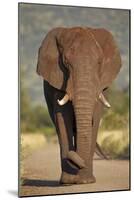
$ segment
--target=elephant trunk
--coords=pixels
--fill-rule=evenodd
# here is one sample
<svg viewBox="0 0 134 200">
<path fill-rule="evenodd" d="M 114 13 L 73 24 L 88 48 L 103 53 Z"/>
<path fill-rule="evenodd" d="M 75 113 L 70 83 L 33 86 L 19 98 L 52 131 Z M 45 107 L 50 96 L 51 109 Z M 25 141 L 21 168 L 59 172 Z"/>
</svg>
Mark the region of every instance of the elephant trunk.
<svg viewBox="0 0 134 200">
<path fill-rule="evenodd" d="M 84 176 L 91 176 L 92 174 L 92 151 L 94 151 L 94 149 L 92 149 L 92 123 L 93 113 L 95 102 L 96 96 L 96 92 L 93 85 L 91 80 L 89 80 L 89 78 L 88 74 L 85 74 L 84 78 L 82 77 L 78 79 L 79 81 L 80 82 L 76 83 L 75 92 L 75 96 L 73 104 L 74 104 L 75 114 L 76 118 L 77 134 L 77 152 L 81 158 L 85 161 L 85 164 L 87 168 L 86 171 L 87 172 L 86 174 L 84 169 Z"/>
</svg>

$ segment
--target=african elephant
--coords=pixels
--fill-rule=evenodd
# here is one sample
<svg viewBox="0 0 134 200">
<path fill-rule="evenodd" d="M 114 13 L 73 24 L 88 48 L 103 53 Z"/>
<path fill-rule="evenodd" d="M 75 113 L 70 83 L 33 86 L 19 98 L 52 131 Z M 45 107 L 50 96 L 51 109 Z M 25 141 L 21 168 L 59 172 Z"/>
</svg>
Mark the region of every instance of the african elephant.
<svg viewBox="0 0 134 200">
<path fill-rule="evenodd" d="M 64 28 L 60 27 L 54 29 L 49 32 L 43 41 L 39 50 L 38 56 L 37 73 L 43 77 L 44 91 L 49 112 L 53 122 L 55 125 L 58 135 L 60 147 L 61 161 L 61 166 L 62 172 L 60 181 L 65 184 L 82 183 L 91 183 L 95 182 L 95 177 L 93 174 L 93 156 L 95 151 L 97 134 L 102 111 L 104 106 L 110 107 L 110 105 L 106 99 L 105 94 L 108 88 L 119 72 L 121 65 L 121 59 L 120 54 L 113 37 L 110 32 L 104 29 L 96 29 L 85 27 Z"/>
</svg>

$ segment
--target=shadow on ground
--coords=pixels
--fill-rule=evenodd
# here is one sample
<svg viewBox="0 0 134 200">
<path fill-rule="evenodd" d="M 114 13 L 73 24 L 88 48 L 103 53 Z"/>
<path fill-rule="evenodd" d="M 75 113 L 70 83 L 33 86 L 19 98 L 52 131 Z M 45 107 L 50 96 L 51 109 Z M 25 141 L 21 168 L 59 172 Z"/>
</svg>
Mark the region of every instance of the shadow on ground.
<svg viewBox="0 0 134 200">
<path fill-rule="evenodd" d="M 59 181 L 55 180 L 44 180 L 30 179 L 24 179 L 23 186 L 31 186 L 42 187 L 46 186 L 46 187 L 50 186 L 48 187 L 56 187 L 61 186 Z"/>
</svg>

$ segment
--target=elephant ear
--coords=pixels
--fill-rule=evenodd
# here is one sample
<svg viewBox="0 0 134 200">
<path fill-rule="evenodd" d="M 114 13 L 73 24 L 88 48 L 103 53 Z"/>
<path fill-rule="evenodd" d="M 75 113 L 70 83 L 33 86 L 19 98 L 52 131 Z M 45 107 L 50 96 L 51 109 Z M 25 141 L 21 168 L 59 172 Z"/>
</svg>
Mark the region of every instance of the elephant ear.
<svg viewBox="0 0 134 200">
<path fill-rule="evenodd" d="M 117 47 L 116 42 L 115 42 L 113 37 L 111 33 L 104 29 L 92 29 L 92 32 L 96 40 L 101 47 L 103 52 L 103 59 L 101 64 L 100 77 L 100 82 L 102 91 L 105 88 L 109 87 L 109 86 L 116 77 L 120 70 L 121 66 L 121 59 L 119 50 Z"/>
<path fill-rule="evenodd" d="M 49 82 L 52 86 L 58 89 L 59 89 L 62 87 L 63 79 L 63 73 L 60 69 L 59 64 L 59 54 L 57 46 L 57 38 L 60 34 L 61 30 L 61 28 L 56 28 L 49 32 L 43 41 L 40 48 L 39 49 L 38 56 L 37 71 L 38 75 L 42 76 L 43 78 L 44 79 Z"/>
</svg>

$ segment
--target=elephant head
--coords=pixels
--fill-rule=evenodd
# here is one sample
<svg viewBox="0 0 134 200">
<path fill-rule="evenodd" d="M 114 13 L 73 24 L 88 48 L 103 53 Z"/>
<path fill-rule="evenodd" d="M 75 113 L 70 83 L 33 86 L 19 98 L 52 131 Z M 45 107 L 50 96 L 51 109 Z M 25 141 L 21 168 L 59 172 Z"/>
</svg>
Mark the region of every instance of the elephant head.
<svg viewBox="0 0 134 200">
<path fill-rule="evenodd" d="M 43 77 L 49 84 L 58 89 L 62 90 L 66 92 L 66 94 L 63 99 L 57 100 L 61 106 L 69 100 L 71 100 L 74 108 L 76 121 L 77 131 L 77 152 L 84 160 L 87 167 L 88 165 L 87 173 L 90 174 L 92 167 L 92 157 L 91 155 L 93 150 L 92 145 L 93 133 L 93 119 L 94 111 L 96 103 L 99 99 L 108 107 L 110 106 L 106 100 L 102 93 L 112 82 L 116 77 L 120 69 L 121 65 L 121 61 L 120 54 L 112 35 L 107 30 L 103 29 L 97 29 L 87 28 L 76 27 L 72 28 L 58 28 L 54 29 L 48 33 L 41 45 L 38 56 L 37 73 Z"/>
</svg>

